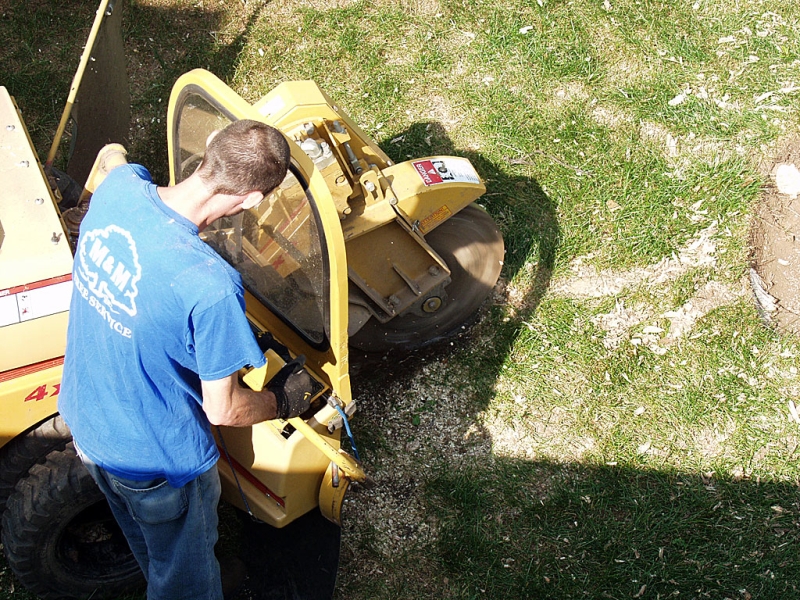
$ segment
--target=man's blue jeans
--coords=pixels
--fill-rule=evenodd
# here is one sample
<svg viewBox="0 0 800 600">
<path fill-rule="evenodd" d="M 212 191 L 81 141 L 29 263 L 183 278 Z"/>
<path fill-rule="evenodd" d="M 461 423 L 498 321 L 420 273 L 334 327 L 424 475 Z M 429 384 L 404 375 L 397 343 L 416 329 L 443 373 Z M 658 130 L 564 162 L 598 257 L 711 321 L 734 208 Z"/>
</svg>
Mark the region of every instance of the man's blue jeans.
<svg viewBox="0 0 800 600">
<path fill-rule="evenodd" d="M 147 580 L 147 600 L 222 600 L 219 565 L 213 550 L 218 537 L 218 521 L 217 510 L 221 489 L 217 468 L 213 468 L 181 488 L 172 488 L 164 478 L 151 481 L 135 481 L 114 476 L 81 455 L 84 464 L 107 498 L 113 513 L 123 532 Z"/>
</svg>

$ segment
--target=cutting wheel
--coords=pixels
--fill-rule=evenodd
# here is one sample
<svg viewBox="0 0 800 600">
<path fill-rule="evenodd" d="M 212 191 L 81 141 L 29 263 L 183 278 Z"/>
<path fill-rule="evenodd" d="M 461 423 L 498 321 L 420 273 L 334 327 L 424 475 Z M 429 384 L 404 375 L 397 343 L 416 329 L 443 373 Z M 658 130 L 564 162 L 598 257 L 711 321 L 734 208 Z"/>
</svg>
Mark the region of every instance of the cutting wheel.
<svg viewBox="0 0 800 600">
<path fill-rule="evenodd" d="M 450 218 L 424 237 L 427 242 L 445 262 L 451 271 L 451 283 L 446 286 L 443 293 L 432 293 L 417 304 L 419 309 L 402 314 L 383 324 L 372 318 L 350 339 L 350 343 L 356 348 L 369 352 L 381 352 L 393 349 L 414 350 L 447 338 L 457 333 L 468 322 L 492 290 L 500 274 L 504 253 L 503 239 L 495 223 L 487 212 L 475 204 L 471 204 Z"/>
</svg>

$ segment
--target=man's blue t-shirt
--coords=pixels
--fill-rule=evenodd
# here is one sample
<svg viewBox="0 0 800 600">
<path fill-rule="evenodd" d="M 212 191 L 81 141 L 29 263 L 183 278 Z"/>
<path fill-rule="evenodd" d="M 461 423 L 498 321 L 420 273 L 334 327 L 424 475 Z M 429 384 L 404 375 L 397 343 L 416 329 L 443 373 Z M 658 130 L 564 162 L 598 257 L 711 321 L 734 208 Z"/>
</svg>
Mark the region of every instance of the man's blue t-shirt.
<svg viewBox="0 0 800 600">
<path fill-rule="evenodd" d="M 244 314 L 243 288 L 240 275 L 198 236 L 197 226 L 162 203 L 145 167 L 128 165 L 114 169 L 96 191 L 82 225 L 73 267 L 73 288 L 59 409 L 82 452 L 112 474 L 137 481 L 165 477 L 172 486 L 179 487 L 211 468 L 219 457 L 202 404 L 200 381 L 222 379 L 246 365 L 262 366 L 265 361 Z"/>
</svg>

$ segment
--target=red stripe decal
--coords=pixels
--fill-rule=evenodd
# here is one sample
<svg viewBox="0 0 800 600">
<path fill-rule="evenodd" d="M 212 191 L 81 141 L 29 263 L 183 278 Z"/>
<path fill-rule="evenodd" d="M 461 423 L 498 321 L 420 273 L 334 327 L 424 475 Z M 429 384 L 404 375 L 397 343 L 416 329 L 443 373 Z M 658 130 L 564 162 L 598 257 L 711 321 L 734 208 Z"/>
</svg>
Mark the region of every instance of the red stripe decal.
<svg viewBox="0 0 800 600">
<path fill-rule="evenodd" d="M 21 292 L 33 290 L 61 283 L 72 280 L 72 275 L 70 274 L 63 275 L 43 280 L 9 288 L 0 291 L 0 297 L 16 294 Z"/>
<path fill-rule="evenodd" d="M 225 452 L 225 450 L 217 445 L 225 458 L 230 461 L 236 471 L 263 494 L 277 502 L 282 508 L 285 508 L 285 500 L 273 492 L 242 465 L 231 456 Z"/>
<path fill-rule="evenodd" d="M 3 372 L 0 372 L 0 382 L 5 382 L 20 377 L 28 375 L 61 365 L 64 363 L 64 356 L 25 366 Z"/>
</svg>

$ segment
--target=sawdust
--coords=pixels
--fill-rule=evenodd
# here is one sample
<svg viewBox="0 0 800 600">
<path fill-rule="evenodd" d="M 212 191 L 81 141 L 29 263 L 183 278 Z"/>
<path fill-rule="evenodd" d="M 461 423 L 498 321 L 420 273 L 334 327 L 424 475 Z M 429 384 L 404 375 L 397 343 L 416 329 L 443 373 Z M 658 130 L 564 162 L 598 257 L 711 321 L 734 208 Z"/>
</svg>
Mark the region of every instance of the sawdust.
<svg viewBox="0 0 800 600">
<path fill-rule="evenodd" d="M 652 63 L 648 61 L 636 60 L 635 56 L 631 53 L 622 52 L 616 55 L 620 57 L 613 66 L 612 64 L 607 70 L 609 81 L 614 85 L 621 88 L 632 86 L 641 81 L 652 77 L 654 69 Z"/>
<path fill-rule="evenodd" d="M 561 103 L 580 101 L 586 101 L 591 97 L 588 88 L 584 85 L 578 82 L 572 82 L 559 87 L 552 92 L 556 102 Z"/>
<path fill-rule="evenodd" d="M 694 435 L 694 445 L 701 454 L 708 458 L 715 458 L 723 456 L 727 451 L 730 452 L 730 447 L 724 444 L 735 432 L 735 425 L 731 420 L 723 430 L 708 428 L 701 430 Z"/>
<path fill-rule="evenodd" d="M 598 315 L 591 320 L 600 329 L 607 333 L 603 341 L 604 346 L 608 349 L 615 349 L 619 347 L 622 342 L 628 338 L 628 332 L 632 329 L 652 316 L 652 314 L 646 307 L 640 306 L 636 306 L 629 308 L 625 307 L 624 302 L 618 301 L 613 310 L 605 314 Z"/>
<path fill-rule="evenodd" d="M 656 264 L 621 271 L 601 270 L 586 262 L 594 257 L 590 255 L 573 259 L 571 266 L 572 273 L 566 278 L 559 278 L 553 281 L 550 290 L 551 294 L 576 298 L 598 298 L 606 296 L 617 296 L 625 289 L 636 285 L 657 286 L 673 281 L 690 269 L 701 267 L 713 268 L 716 264 L 716 244 L 714 237 L 718 231 L 717 222 L 712 222 L 709 226 L 700 232 L 675 254 L 664 258 Z"/>
<path fill-rule="evenodd" d="M 381 453 L 380 463 L 369 465 L 369 472 L 376 486 L 355 486 L 345 501 L 345 537 L 356 543 L 368 538 L 371 545 L 386 559 L 429 543 L 438 536 L 437 522 L 427 514 L 424 491 L 419 485 L 426 479 L 418 473 L 428 473 L 443 460 L 454 465 L 491 458 L 491 437 L 464 409 L 476 392 L 468 387 L 455 391 L 447 381 L 447 365 L 443 362 L 431 362 L 390 379 L 388 383 L 372 385 L 356 395 L 359 422 L 372 422 L 387 439 L 397 440 L 398 444 Z M 368 528 L 358 526 L 359 522 L 369 524 Z M 392 410 L 386 410 L 387 402 L 391 402 Z"/>
<path fill-rule="evenodd" d="M 743 288 L 734 289 L 718 281 L 710 281 L 698 291 L 694 297 L 676 310 L 665 312 L 664 316 L 669 318 L 671 325 L 666 340 L 677 340 L 690 332 L 697 320 L 715 308 L 732 303 L 745 294 Z"/>
<path fill-rule="evenodd" d="M 411 15 L 422 17 L 436 17 L 441 15 L 442 11 L 442 6 L 438 0 L 411 0 L 402 4 L 403 10 Z M 394 7 L 394 6 L 398 6 L 394 3 L 387 3 Z"/>
<path fill-rule="evenodd" d="M 745 296 L 746 292 L 744 285 L 733 287 L 717 281 L 710 281 L 688 301 L 679 307 L 659 314 L 643 307 L 635 307 L 629 311 L 620 300 L 610 313 L 596 316 L 591 321 L 607 334 L 603 341 L 604 346 L 610 349 L 617 348 L 624 341 L 629 340 L 632 345 L 646 347 L 656 354 L 662 355 L 667 352 L 670 345 L 691 333 L 696 322 L 713 310 L 722 306 L 728 305 Z M 653 324 L 663 319 L 669 320 L 669 326 L 665 328 Z M 632 334 L 630 330 L 639 329 L 641 325 L 641 331 Z"/>
<path fill-rule="evenodd" d="M 614 107 L 598 105 L 592 111 L 592 117 L 601 125 L 611 128 L 619 128 L 625 124 L 633 122 L 632 116 L 620 109 Z"/>
<path fill-rule="evenodd" d="M 485 417 L 482 424 L 492 443 L 491 449 L 493 456 L 531 461 L 538 460 L 555 460 L 563 462 L 578 462 L 596 447 L 596 440 L 588 436 L 581 436 L 570 433 L 575 430 L 575 423 L 577 419 L 577 413 L 573 408 L 556 406 L 550 408 L 546 413 L 537 411 L 527 414 L 524 421 L 509 423 L 505 420 L 496 416 Z"/>
<path fill-rule="evenodd" d="M 625 342 L 648 348 L 658 354 L 664 354 L 672 343 L 689 334 L 697 321 L 714 309 L 735 302 L 747 293 L 744 285 L 733 286 L 714 280 L 710 281 L 697 291 L 693 297 L 683 304 L 661 313 L 654 312 L 651 306 L 635 304 L 628 307 L 620 297 L 625 291 L 641 287 L 652 289 L 665 288 L 690 269 L 701 268 L 713 269 L 715 265 L 717 223 L 713 223 L 691 240 L 675 254 L 652 265 L 620 271 L 600 270 L 585 262 L 592 257 L 579 257 L 572 262 L 570 276 L 555 279 L 549 293 L 564 297 L 591 299 L 610 297 L 619 298 L 610 312 L 594 316 L 591 320 L 598 328 L 606 333 L 603 343 L 606 348 L 615 349 Z M 661 328 L 657 323 L 663 320 L 669 320 L 669 328 Z M 641 331 L 630 333 L 641 326 Z"/>
<path fill-rule="evenodd" d="M 706 139 L 693 133 L 682 135 L 674 134 L 665 127 L 659 124 L 643 121 L 640 125 L 640 137 L 662 149 L 672 169 L 681 168 L 687 168 L 699 162 L 713 163 L 717 164 L 729 159 L 735 154 L 744 152 L 744 146 L 726 141 L 719 141 Z"/>
<path fill-rule="evenodd" d="M 755 210 L 751 231 L 752 265 L 756 302 L 765 321 L 783 331 L 800 335 L 800 198 L 780 192 L 793 190 L 777 186 L 776 179 L 781 165 L 800 167 L 800 136 L 793 136 L 784 142 L 771 160 L 765 161 L 761 166 L 762 173 L 769 177 L 769 181 Z"/>
</svg>

